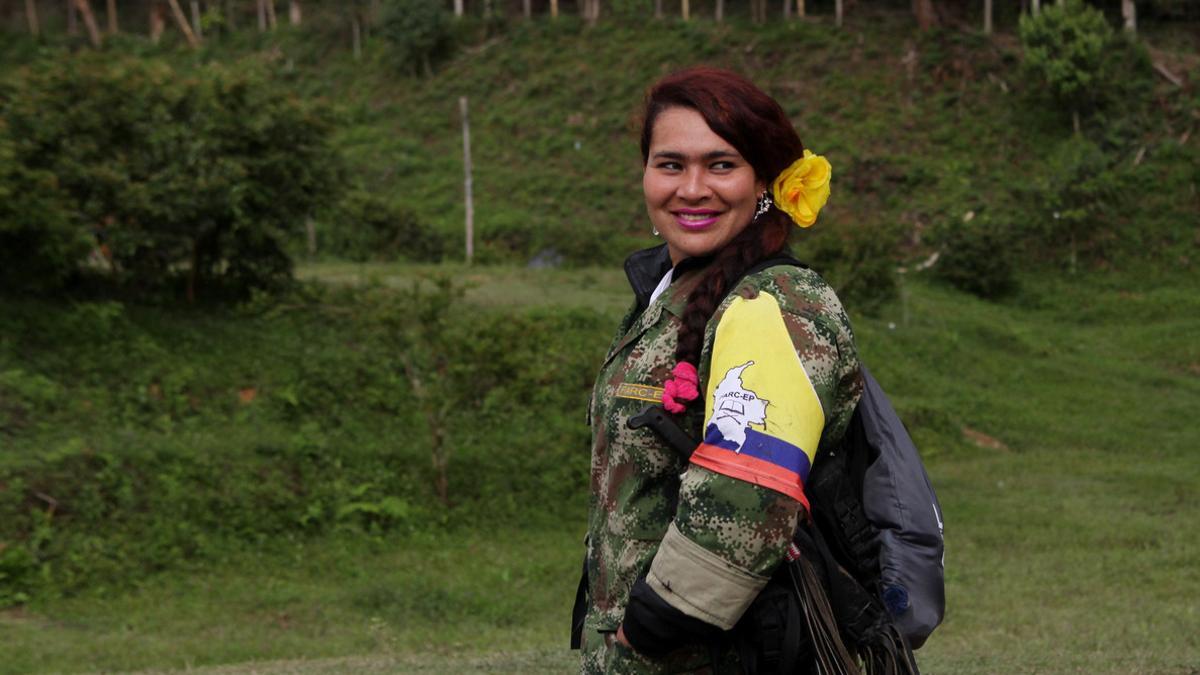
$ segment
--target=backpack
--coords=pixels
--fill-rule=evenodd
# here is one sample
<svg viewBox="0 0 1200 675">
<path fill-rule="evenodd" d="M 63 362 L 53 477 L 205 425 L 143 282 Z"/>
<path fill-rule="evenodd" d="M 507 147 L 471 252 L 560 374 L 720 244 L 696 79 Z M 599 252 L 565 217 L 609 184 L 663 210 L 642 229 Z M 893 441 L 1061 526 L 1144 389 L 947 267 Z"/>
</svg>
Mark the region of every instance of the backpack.
<svg viewBox="0 0 1200 675">
<path fill-rule="evenodd" d="M 860 365 L 863 391 L 840 445 L 817 453 L 805 489 L 811 502 L 813 518 L 833 558 L 865 588 L 873 591 L 887 609 L 897 629 L 914 649 L 920 647 L 942 620 L 945 606 L 943 524 L 940 505 L 913 441 L 880 385 L 865 367 Z M 745 273 L 742 278 L 776 265 L 808 267 L 788 254 L 760 262 Z"/>
</svg>

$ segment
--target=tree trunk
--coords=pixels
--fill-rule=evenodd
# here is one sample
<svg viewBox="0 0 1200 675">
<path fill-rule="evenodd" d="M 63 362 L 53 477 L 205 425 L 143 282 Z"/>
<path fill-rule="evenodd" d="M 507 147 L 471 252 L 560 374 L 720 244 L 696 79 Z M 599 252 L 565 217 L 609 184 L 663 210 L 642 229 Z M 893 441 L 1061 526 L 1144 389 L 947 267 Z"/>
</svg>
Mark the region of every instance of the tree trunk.
<svg viewBox="0 0 1200 675">
<path fill-rule="evenodd" d="M 222 12 L 225 25 L 231 33 L 236 29 L 235 20 L 235 13 L 233 5 L 233 0 L 223 0 L 222 8 Z"/>
<path fill-rule="evenodd" d="M 168 0 L 168 4 L 178 28 L 184 35 L 189 45 L 194 48 L 198 48 L 200 45 L 199 41 L 189 25 L 187 19 L 182 10 L 177 0 Z"/>
<path fill-rule="evenodd" d="M 265 4 L 267 17 L 268 28 L 273 31 L 277 28 L 277 20 L 274 0 L 265 0 Z"/>
<path fill-rule="evenodd" d="M 523 15 L 525 19 L 532 19 L 532 0 L 523 0 L 522 5 Z"/>
<path fill-rule="evenodd" d="M 690 5 L 689 0 L 681 0 L 681 14 L 684 21 L 690 20 Z"/>
<path fill-rule="evenodd" d="M 1124 29 L 1130 32 L 1136 34 L 1136 6 L 1134 0 L 1122 0 L 1122 14 L 1124 21 Z"/>
<path fill-rule="evenodd" d="M 302 22 L 302 10 L 300 0 L 290 0 L 289 5 L 289 23 L 293 26 L 300 26 Z"/>
<path fill-rule="evenodd" d="M 464 4 L 463 0 L 454 0 L 454 12 L 455 16 L 461 18 L 464 14 Z"/>
<path fill-rule="evenodd" d="M 40 36 L 40 29 L 39 20 L 36 7 L 35 0 L 25 0 L 25 5 L 26 15 L 30 33 L 35 36 Z"/>
<path fill-rule="evenodd" d="M 782 12 L 783 18 L 786 22 L 792 18 L 792 0 L 783 0 L 783 5 Z"/>
<path fill-rule="evenodd" d="M 923 31 L 933 28 L 937 22 L 932 0 L 913 0 L 913 10 L 919 29 Z"/>
<path fill-rule="evenodd" d="M 67 30 L 68 34 L 73 36 L 78 34 L 78 17 L 76 5 L 74 0 L 67 0 Z"/>
<path fill-rule="evenodd" d="M 1037 16 L 1040 12 L 1040 0 L 1031 0 L 1031 11 L 1034 16 Z"/>
<path fill-rule="evenodd" d="M 354 59 L 357 61 L 361 59 L 361 27 L 359 18 L 355 12 L 351 17 L 352 25 L 352 46 Z"/>
<path fill-rule="evenodd" d="M 152 1 L 150 8 L 149 18 L 150 26 L 150 36 L 153 43 L 158 44 L 165 29 L 165 18 L 163 12 L 163 7 L 160 2 Z"/>
<path fill-rule="evenodd" d="M 797 18 L 804 18 L 806 15 L 806 11 L 805 0 L 796 0 L 797 4 Z"/>
<path fill-rule="evenodd" d="M 550 9 L 552 18 L 557 18 L 559 13 L 558 0 L 550 0 Z M 459 5 L 461 2 L 461 0 L 456 0 L 456 10 L 459 9 Z"/>
<path fill-rule="evenodd" d="M 993 0 L 984 0 L 984 26 L 983 30 L 985 35 L 991 35 L 993 31 Z"/>
<path fill-rule="evenodd" d="M 839 28 L 841 28 L 843 24 L 844 13 L 843 0 L 835 0 L 835 25 Z"/>
<path fill-rule="evenodd" d="M 193 30 L 198 39 L 203 40 L 203 35 L 201 23 L 201 13 L 199 0 L 190 0 L 190 6 Z"/>
<path fill-rule="evenodd" d="M 715 11 L 715 21 L 719 23 L 724 22 L 724 14 L 725 4 L 724 0 L 716 0 Z M 661 18 L 661 7 L 661 0 L 656 0 L 656 18 Z"/>
<path fill-rule="evenodd" d="M 89 0 L 73 0 L 83 18 L 89 37 L 89 39 L 94 47 L 99 48 L 102 44 L 102 38 L 93 12 L 92 11 Z"/>
<path fill-rule="evenodd" d="M 108 28 L 108 33 L 111 35 L 115 35 L 119 32 L 117 4 L 115 0 L 107 0 L 106 8 L 106 12 Z"/>
<path fill-rule="evenodd" d="M 257 0 L 256 5 L 258 24 L 260 32 L 265 32 L 267 28 L 266 7 L 266 0 Z"/>
</svg>

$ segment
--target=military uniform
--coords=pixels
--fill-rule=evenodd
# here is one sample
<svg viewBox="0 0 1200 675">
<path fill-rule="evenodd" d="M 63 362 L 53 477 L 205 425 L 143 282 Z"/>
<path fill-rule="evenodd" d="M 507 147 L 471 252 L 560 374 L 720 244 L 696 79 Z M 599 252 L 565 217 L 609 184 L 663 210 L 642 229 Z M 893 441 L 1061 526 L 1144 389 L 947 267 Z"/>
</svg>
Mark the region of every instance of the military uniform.
<svg viewBox="0 0 1200 675">
<path fill-rule="evenodd" d="M 593 434 L 586 567 L 588 583 L 581 672 L 679 673 L 708 670 L 712 657 L 708 645 L 688 644 L 661 658 L 649 658 L 613 641 L 611 636 L 623 622 L 633 586 L 639 579 L 675 611 L 725 631 L 733 626 L 782 560 L 799 518 L 807 507 L 802 485 L 817 449 L 841 438 L 861 392 L 856 351 L 848 319 L 832 288 L 813 271 L 790 265 L 775 266 L 747 276 L 729 293 L 708 322 L 698 370 L 704 406 L 695 403 L 677 418 L 682 429 L 702 441 L 688 463 L 649 428 L 629 429 L 625 421 L 649 403 L 658 403 L 675 362 L 676 340 L 687 298 L 704 273 L 704 262 L 681 261 L 672 285 L 647 307 L 648 290 L 669 269 L 665 246 L 634 254 L 625 266 L 639 301 L 624 319 L 607 354 L 593 392 L 589 413 Z"/>
</svg>

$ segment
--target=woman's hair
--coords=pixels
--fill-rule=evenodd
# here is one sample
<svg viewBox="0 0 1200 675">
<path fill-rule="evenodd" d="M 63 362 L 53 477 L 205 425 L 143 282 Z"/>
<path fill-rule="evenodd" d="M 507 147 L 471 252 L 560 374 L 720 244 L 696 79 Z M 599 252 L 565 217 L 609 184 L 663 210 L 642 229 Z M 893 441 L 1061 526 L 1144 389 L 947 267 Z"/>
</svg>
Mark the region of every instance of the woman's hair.
<svg viewBox="0 0 1200 675">
<path fill-rule="evenodd" d="M 732 145 L 753 168 L 757 178 L 769 187 L 776 176 L 804 154 L 802 142 L 781 106 L 744 77 L 730 71 L 706 67 L 695 67 L 668 75 L 651 87 L 647 94 L 641 137 L 643 164 L 648 160 L 654 125 L 660 112 L 672 108 L 687 108 L 699 113 L 712 131 Z M 688 299 L 677 341 L 676 358 L 698 366 L 703 344 L 705 326 L 733 283 L 757 262 L 777 254 L 783 249 L 794 226 L 790 217 L 773 206 L 767 213 L 757 218 L 725 246 L 714 253 L 713 260 Z"/>
</svg>

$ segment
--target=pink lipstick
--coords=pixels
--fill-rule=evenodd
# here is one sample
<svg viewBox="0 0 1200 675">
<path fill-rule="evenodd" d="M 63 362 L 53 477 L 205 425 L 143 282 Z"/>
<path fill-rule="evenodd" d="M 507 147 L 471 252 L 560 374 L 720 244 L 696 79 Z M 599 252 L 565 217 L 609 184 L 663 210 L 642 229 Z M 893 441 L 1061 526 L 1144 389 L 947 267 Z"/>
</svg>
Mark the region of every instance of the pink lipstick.
<svg viewBox="0 0 1200 675">
<path fill-rule="evenodd" d="M 701 230 L 708 227 L 717 221 L 721 212 L 709 209 L 678 209 L 671 212 L 678 224 L 686 230 Z"/>
</svg>

